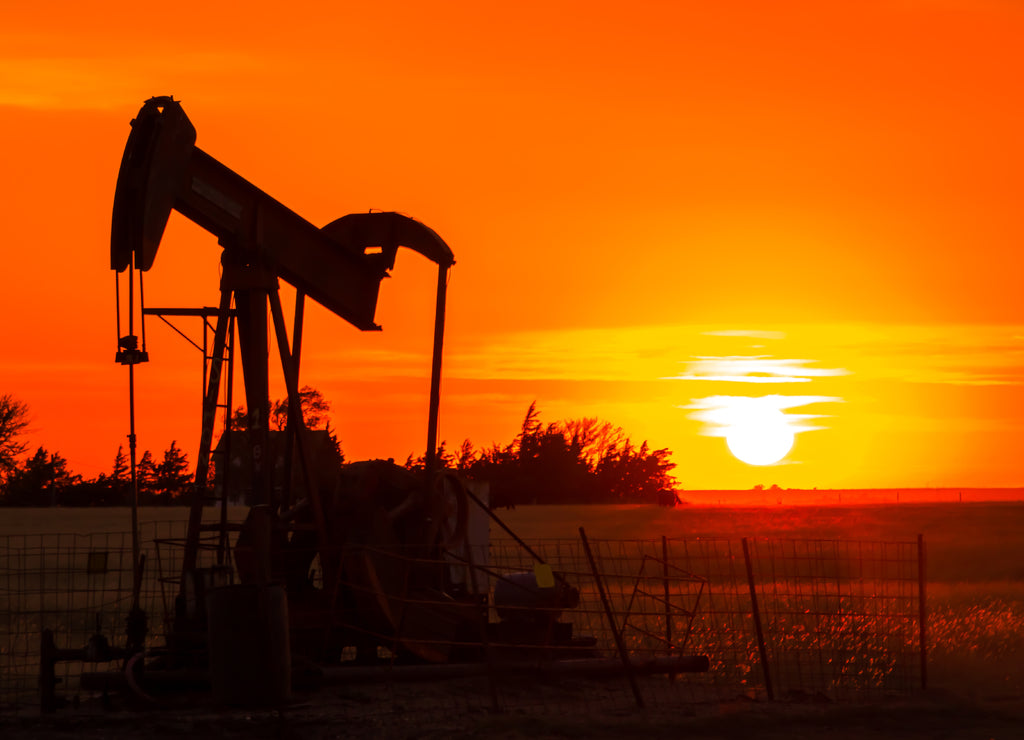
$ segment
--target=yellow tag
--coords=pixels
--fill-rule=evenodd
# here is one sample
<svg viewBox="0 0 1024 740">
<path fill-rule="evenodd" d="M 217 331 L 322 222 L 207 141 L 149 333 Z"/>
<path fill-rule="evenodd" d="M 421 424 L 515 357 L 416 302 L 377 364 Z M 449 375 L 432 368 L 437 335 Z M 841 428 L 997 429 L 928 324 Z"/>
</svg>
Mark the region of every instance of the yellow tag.
<svg viewBox="0 0 1024 740">
<path fill-rule="evenodd" d="M 535 579 L 538 587 L 543 588 L 553 588 L 555 585 L 554 575 L 550 565 L 543 563 L 535 563 L 534 568 Z"/>
</svg>

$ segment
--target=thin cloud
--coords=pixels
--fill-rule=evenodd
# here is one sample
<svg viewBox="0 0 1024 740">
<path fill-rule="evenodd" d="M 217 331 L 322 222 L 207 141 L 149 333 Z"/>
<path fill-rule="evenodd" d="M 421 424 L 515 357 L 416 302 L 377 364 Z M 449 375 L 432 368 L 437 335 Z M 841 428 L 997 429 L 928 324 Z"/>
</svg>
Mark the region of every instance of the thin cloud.
<svg viewBox="0 0 1024 740">
<path fill-rule="evenodd" d="M 822 430 L 828 428 L 812 421 L 830 417 L 824 414 L 797 414 L 785 413 L 789 410 L 820 403 L 841 403 L 845 400 L 839 397 L 810 395 L 800 396 L 790 396 L 778 394 L 757 397 L 726 395 L 719 395 L 693 399 L 689 404 L 676 407 L 690 412 L 690 418 L 702 422 L 703 426 L 700 433 L 706 436 L 725 437 L 735 421 L 734 417 L 738 407 L 746 407 L 752 404 L 783 413 L 789 429 L 795 433 Z"/>
<path fill-rule="evenodd" d="M 701 332 L 705 336 L 737 337 L 780 340 L 786 337 L 785 332 L 779 331 L 753 330 L 716 330 Z"/>
<path fill-rule="evenodd" d="M 833 351 L 860 358 L 856 364 L 858 377 L 864 380 L 880 380 L 920 384 L 938 384 L 962 386 L 1007 386 L 1024 385 L 1024 339 L 1019 326 L 983 325 L 949 325 L 945 326 L 919 326 L 857 327 L 834 331 L 836 336 L 847 338 L 833 345 Z"/>
<path fill-rule="evenodd" d="M 808 367 L 815 360 L 799 359 L 779 359 L 766 355 L 761 356 L 699 357 L 689 363 L 685 373 L 675 376 L 670 376 L 663 379 L 726 382 L 755 383 L 802 383 L 818 377 L 834 377 L 848 374 L 848 370 L 837 368 L 822 368 Z"/>
<path fill-rule="evenodd" d="M 1024 376 L 1021 372 L 1011 375 L 999 375 L 983 373 L 974 373 L 967 371 L 950 371 L 942 372 L 938 371 L 931 374 L 923 373 L 913 380 L 918 383 L 945 384 L 963 386 L 1009 386 L 1024 385 Z"/>
</svg>

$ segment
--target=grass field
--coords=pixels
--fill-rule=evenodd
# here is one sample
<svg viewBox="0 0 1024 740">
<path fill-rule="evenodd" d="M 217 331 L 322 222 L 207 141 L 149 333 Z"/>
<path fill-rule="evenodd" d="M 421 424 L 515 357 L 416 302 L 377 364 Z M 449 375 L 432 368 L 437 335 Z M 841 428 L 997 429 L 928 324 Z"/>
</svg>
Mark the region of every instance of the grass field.
<svg viewBox="0 0 1024 740">
<path fill-rule="evenodd" d="M 770 506 L 754 507 L 682 506 L 672 509 L 644 506 L 526 506 L 494 512 L 519 536 L 531 542 L 577 539 L 582 526 L 591 540 L 602 540 L 709 539 L 876 541 L 915 543 L 918 533 L 924 536 L 926 546 L 930 666 L 930 684 L 972 697 L 1024 697 L 1024 558 L 1020 557 L 1021 533 L 1024 529 L 1024 504 L 1008 502 L 849 506 Z M 128 531 L 130 520 L 128 509 L 0 509 L 0 539 L 45 541 L 53 533 L 80 534 Z M 183 533 L 187 509 L 145 509 L 140 516 L 143 532 Z M 242 507 L 230 511 L 230 519 L 241 520 L 247 511 Z M 506 537 L 497 526 L 491 526 L 493 540 Z"/>
<path fill-rule="evenodd" d="M 522 507 L 497 513 L 519 535 L 528 538 L 566 537 L 582 526 L 590 538 L 641 539 L 664 536 L 671 538 L 770 538 L 911 541 L 920 533 L 925 539 L 929 622 L 930 684 L 970 696 L 1024 697 L 1024 517 L 1024 502 L 994 502 L 986 503 L 915 504 L 856 506 L 673 507 Z"/>
<path fill-rule="evenodd" d="M 907 541 L 924 534 L 927 550 L 927 576 L 930 583 L 975 583 L 1024 582 L 1024 539 L 1024 502 L 995 502 L 987 503 L 910 504 L 855 506 L 772 506 L 756 507 L 682 506 L 674 508 L 647 506 L 525 506 L 494 512 L 523 539 L 575 539 L 582 525 L 590 538 L 626 540 L 668 538 L 774 538 Z M 130 531 L 130 514 L 127 508 L 0 508 L 0 538 L 7 535 L 120 533 Z M 184 526 L 189 511 L 184 508 L 153 508 L 140 510 L 140 527 L 145 531 L 157 527 L 168 531 Z M 229 509 L 229 518 L 240 522 L 248 510 L 242 506 Z M 498 527 L 492 525 L 492 537 L 505 537 Z"/>
<path fill-rule="evenodd" d="M 622 540 L 668 538 L 778 538 L 910 541 L 923 534 L 927 545 L 929 582 L 943 583 L 986 583 L 1024 580 L 1021 533 L 1024 529 L 1024 502 L 995 502 L 987 503 L 912 504 L 853 506 L 770 506 L 756 507 L 682 506 L 674 508 L 647 506 L 525 506 L 494 512 L 523 539 L 575 539 L 582 525 L 590 538 Z M 0 535 L 81 534 L 130 531 L 130 514 L 127 508 L 60 508 L 40 509 L 0 508 Z M 189 512 L 184 508 L 153 508 L 140 510 L 140 524 L 144 528 L 174 522 L 184 524 Z M 247 511 L 243 506 L 229 509 L 230 519 L 240 521 Z M 496 526 L 491 527 L 493 537 L 505 536 Z"/>
<path fill-rule="evenodd" d="M 643 506 L 540 506 L 498 510 L 496 514 L 520 536 L 529 539 L 575 537 L 581 525 L 589 537 L 608 539 L 694 538 L 772 538 L 913 541 L 921 533 L 926 541 L 929 583 L 986 583 L 1024 580 L 1024 539 L 1024 503 L 921 504 L 854 506 L 781 506 L 745 507 L 689 506 L 666 508 Z"/>
</svg>

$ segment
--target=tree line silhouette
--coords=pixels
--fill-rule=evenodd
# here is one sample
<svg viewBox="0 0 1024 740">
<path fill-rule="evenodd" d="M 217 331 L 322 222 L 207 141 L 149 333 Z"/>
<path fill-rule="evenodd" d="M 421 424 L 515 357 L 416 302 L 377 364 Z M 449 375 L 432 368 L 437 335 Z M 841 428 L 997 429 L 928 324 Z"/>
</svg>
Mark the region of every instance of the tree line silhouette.
<svg viewBox="0 0 1024 740">
<path fill-rule="evenodd" d="M 110 474 L 103 473 L 89 480 L 71 471 L 65 458 L 58 452 L 51 452 L 41 445 L 31 455 L 25 456 L 30 448 L 24 437 L 28 430 L 29 412 L 27 405 L 7 393 L 0 396 L 0 506 L 122 506 L 131 504 L 132 491 L 129 462 L 123 446 L 118 446 Z M 186 455 L 173 440 L 158 462 L 149 450 L 145 450 L 137 461 L 136 470 L 140 503 L 146 505 L 166 505 L 186 503 L 188 498 L 185 494 L 194 482 Z"/>
<path fill-rule="evenodd" d="M 586 418 L 543 424 L 535 400 L 529 407 L 516 437 L 506 445 L 496 445 L 476 451 L 468 439 L 453 454 L 442 442 L 437 452 L 438 465 L 459 471 L 470 478 L 489 482 L 491 507 L 513 506 L 519 504 L 644 503 L 675 504 L 677 484 L 671 472 L 677 465 L 669 459 L 671 452 L 666 448 L 651 450 L 646 440 L 637 448 L 621 428 L 595 418 Z M 425 465 L 423 456 L 414 460 L 410 457 L 404 466 L 420 470 Z"/>
<path fill-rule="evenodd" d="M 669 449 L 650 449 L 646 441 L 636 447 L 621 428 L 593 417 L 543 424 L 535 401 L 528 408 L 517 435 L 507 444 L 476 449 L 467 438 L 454 453 L 442 441 L 436 453 L 437 466 L 490 484 L 490 502 L 495 507 L 523 504 L 643 503 L 675 504 L 677 488 Z M 64 457 L 41 446 L 32 454 L 23 438 L 28 426 L 28 408 L 8 394 L 0 395 L 0 506 L 122 506 L 131 504 L 132 490 L 129 463 L 123 446 L 119 446 L 110 471 L 88 480 L 70 470 Z M 186 454 L 172 441 L 158 462 L 149 450 L 145 450 L 135 465 L 140 505 L 187 505 L 194 480 Z M 300 406 L 308 428 L 325 428 L 342 461 L 341 446 L 328 421 L 330 405 L 318 390 L 305 386 L 300 392 Z M 287 422 L 287 399 L 272 403 L 272 426 L 281 431 Z M 232 415 L 232 430 L 245 429 L 245 409 L 236 409 Z M 404 467 L 422 471 L 426 460 L 409 454 Z"/>
</svg>

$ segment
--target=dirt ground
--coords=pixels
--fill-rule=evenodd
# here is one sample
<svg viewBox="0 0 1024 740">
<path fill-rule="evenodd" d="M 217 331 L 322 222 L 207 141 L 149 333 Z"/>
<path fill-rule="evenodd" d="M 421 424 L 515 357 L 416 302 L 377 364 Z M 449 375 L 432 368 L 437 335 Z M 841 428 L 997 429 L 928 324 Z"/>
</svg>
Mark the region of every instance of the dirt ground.
<svg viewBox="0 0 1024 740">
<path fill-rule="evenodd" d="M 830 704 L 782 702 L 738 702 L 699 707 L 632 709 L 606 713 L 574 712 L 555 715 L 515 712 L 492 713 L 484 711 L 427 715 L 417 712 L 353 719 L 343 706 L 323 699 L 314 702 L 294 703 L 283 711 L 218 711 L 190 708 L 109 711 L 98 708 L 67 709 L 50 716 L 0 717 L 0 736 L 12 740 L 75 740 L 146 738 L 271 738 L 283 740 L 324 740 L 336 738 L 484 738 L 496 740 L 641 737 L 652 740 L 685 737 L 689 740 L 734 739 L 794 740 L 828 738 L 832 740 L 960 739 L 1001 740 L 1024 738 L 1024 700 L 1020 697 L 986 700 L 965 699 L 942 692 L 928 692 L 912 698 L 861 704 Z"/>
</svg>

